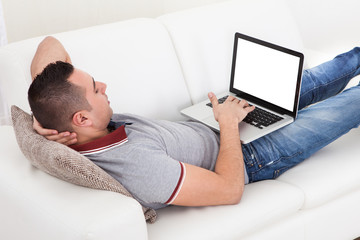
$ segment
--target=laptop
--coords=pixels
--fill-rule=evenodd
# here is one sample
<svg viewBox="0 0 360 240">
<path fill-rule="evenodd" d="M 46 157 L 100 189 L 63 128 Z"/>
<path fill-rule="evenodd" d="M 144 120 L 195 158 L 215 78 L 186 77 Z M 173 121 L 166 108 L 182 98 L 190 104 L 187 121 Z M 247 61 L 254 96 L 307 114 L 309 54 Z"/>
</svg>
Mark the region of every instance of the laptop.
<svg viewBox="0 0 360 240">
<path fill-rule="evenodd" d="M 239 125 L 241 142 L 245 144 L 285 126 L 293 122 L 297 115 L 304 57 L 302 53 L 236 32 L 234 42 L 233 55 L 230 84 L 229 92 L 218 95 L 219 103 L 223 102 L 227 96 L 231 95 L 240 99 L 244 99 L 250 104 L 255 106 L 255 110 L 249 114 Z M 212 106 L 208 99 L 180 111 L 182 114 L 194 120 L 201 122 L 216 131 L 220 131 L 219 126 L 213 115 Z"/>
</svg>

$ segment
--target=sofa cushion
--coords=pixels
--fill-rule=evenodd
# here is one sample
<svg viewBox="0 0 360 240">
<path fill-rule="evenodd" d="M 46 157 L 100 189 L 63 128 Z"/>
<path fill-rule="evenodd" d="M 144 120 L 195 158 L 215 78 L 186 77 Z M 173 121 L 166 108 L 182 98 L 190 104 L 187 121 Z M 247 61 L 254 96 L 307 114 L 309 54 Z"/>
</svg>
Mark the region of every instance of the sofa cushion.
<svg viewBox="0 0 360 240">
<path fill-rule="evenodd" d="M 68 182 L 82 186 L 96 189 L 112 191 L 131 197 L 131 195 L 123 186 L 104 171 L 93 163 L 88 159 L 77 152 L 64 145 L 46 139 L 35 132 L 32 127 L 32 119 L 30 115 L 26 113 L 16 106 L 12 106 L 11 111 L 14 130 L 19 147 L 27 159 L 37 168 L 53 176 Z M 156 214 L 154 210 L 146 208 L 143 208 L 146 220 L 154 222 L 156 218 Z"/>
<path fill-rule="evenodd" d="M 297 213 L 303 204 L 304 197 L 302 191 L 296 187 L 285 183 L 277 182 L 273 180 L 267 180 L 246 185 L 240 204 L 235 205 L 200 207 L 185 207 L 173 206 L 157 210 L 159 216 L 155 224 L 148 225 L 148 232 L 152 239 L 161 240 L 170 239 L 175 240 L 188 239 L 190 235 L 192 239 L 202 240 L 219 239 L 241 239 L 246 235 L 252 232 L 262 229 L 266 226 Z M 296 227 L 300 228 L 303 226 L 299 225 Z M 294 224 L 299 224 L 295 220 Z"/>
<path fill-rule="evenodd" d="M 311 209 L 325 204 L 341 197 L 355 190 L 359 189 L 360 185 L 360 163 L 359 159 L 360 153 L 359 143 L 360 133 L 360 128 L 358 128 L 350 131 L 350 132 L 324 148 L 294 168 L 286 172 L 275 181 L 281 181 L 298 187 L 304 192 L 305 200 L 302 209 Z"/>
</svg>

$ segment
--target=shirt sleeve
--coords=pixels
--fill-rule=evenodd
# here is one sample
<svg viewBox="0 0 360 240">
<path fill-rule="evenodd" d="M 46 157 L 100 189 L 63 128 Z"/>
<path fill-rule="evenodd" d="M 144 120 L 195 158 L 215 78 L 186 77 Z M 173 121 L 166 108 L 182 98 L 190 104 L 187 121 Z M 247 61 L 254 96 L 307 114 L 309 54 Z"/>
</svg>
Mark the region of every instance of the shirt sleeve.
<svg viewBox="0 0 360 240">
<path fill-rule="evenodd" d="M 129 171 L 123 176 L 121 182 L 132 194 L 139 202 L 146 206 L 154 207 L 157 204 L 162 204 L 166 205 L 171 204 L 178 194 L 181 189 L 186 173 L 185 164 L 174 159 L 167 155 L 165 151 L 153 147 L 143 148 L 132 151 L 130 158 L 132 163 L 127 166 Z"/>
<path fill-rule="evenodd" d="M 185 163 L 179 162 L 181 169 L 181 173 L 177 184 L 176 187 L 170 197 L 165 203 L 166 204 L 172 204 L 172 203 L 176 198 L 181 188 L 186 175 L 186 168 L 184 164 Z"/>
</svg>

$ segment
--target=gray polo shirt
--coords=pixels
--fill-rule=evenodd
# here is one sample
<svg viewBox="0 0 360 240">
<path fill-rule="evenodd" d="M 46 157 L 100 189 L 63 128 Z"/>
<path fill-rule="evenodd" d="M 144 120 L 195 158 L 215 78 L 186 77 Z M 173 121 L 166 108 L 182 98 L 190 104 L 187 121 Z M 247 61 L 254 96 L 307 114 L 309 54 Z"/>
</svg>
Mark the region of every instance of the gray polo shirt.
<svg viewBox="0 0 360 240">
<path fill-rule="evenodd" d="M 76 146 L 73 148 L 83 154 L 121 183 L 142 205 L 156 209 L 164 207 L 170 204 L 176 197 L 181 187 L 186 174 L 186 170 L 183 163 L 187 163 L 213 171 L 214 170 L 219 148 L 219 135 L 207 127 L 202 124 L 194 122 L 174 122 L 159 120 L 152 120 L 130 114 L 114 114 L 112 120 L 115 122 L 122 121 L 133 124 L 120 127 L 106 136 L 86 144 Z"/>
</svg>

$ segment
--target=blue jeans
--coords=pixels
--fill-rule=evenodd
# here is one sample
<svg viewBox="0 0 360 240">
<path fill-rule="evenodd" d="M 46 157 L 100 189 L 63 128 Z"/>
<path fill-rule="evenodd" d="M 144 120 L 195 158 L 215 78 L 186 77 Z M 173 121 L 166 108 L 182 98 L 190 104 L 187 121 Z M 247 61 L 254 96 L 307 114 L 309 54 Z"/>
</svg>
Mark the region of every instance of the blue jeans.
<svg viewBox="0 0 360 240">
<path fill-rule="evenodd" d="M 244 161 L 249 178 L 249 182 L 254 182 L 267 179 L 273 179 L 303 161 L 317 151 L 324 147 L 352 129 L 358 127 L 360 123 L 360 84 L 341 92 L 352 78 L 360 73 L 360 48 L 356 48 L 338 56 L 332 60 L 309 70 L 305 70 L 303 73 L 299 104 L 299 110 L 297 119 L 291 124 L 252 142 L 248 144 L 243 145 Z"/>
</svg>

